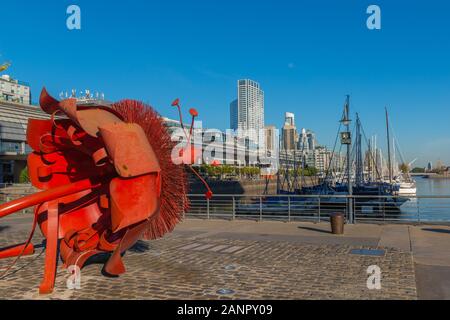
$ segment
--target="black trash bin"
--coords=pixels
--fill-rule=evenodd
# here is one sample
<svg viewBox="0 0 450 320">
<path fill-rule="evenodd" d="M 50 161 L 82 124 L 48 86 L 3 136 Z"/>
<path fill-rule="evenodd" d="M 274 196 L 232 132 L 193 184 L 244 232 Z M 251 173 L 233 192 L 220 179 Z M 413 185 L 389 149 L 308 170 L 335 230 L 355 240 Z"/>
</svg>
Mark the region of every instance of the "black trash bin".
<svg viewBox="0 0 450 320">
<path fill-rule="evenodd" d="M 330 215 L 330 219 L 331 227 L 332 234 L 336 234 L 340 235 L 344 234 L 344 230 L 345 216 L 343 213 L 334 213 Z"/>
</svg>

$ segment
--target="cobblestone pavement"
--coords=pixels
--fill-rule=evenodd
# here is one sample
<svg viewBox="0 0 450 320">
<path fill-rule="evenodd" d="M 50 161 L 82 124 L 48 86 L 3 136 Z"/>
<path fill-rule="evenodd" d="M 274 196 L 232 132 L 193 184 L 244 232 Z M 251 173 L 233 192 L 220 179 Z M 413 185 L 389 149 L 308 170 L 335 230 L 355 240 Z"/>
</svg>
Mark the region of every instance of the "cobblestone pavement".
<svg viewBox="0 0 450 320">
<path fill-rule="evenodd" d="M 140 242 L 123 257 L 128 271 L 118 278 L 109 278 L 101 274 L 102 264 L 90 264 L 81 271 L 81 290 L 67 290 L 68 271 L 59 267 L 54 294 L 43 296 L 38 295 L 38 288 L 43 272 L 43 247 L 36 249 L 35 255 L 21 259 L 8 276 L 0 280 L 0 299 L 417 299 L 414 270 L 411 254 L 394 249 L 386 248 L 386 254 L 382 257 L 365 256 L 348 254 L 350 250 L 357 247 L 339 244 L 311 245 L 281 241 L 265 241 L 218 239 L 210 237 L 199 237 L 194 233 L 174 233 L 162 239 L 148 242 Z M 382 290 L 367 290 L 367 268 L 372 265 L 378 265 L 382 272 Z M 27 231 L 13 232 L 5 228 L 0 231 L 0 247 L 23 241 L 27 236 Z M 10 263 L 12 259 L 0 260 L 0 271 Z M 221 289 L 231 289 L 234 293 L 227 295 L 216 293 Z M 39 237 L 35 237 L 34 243 L 39 243 Z"/>
</svg>

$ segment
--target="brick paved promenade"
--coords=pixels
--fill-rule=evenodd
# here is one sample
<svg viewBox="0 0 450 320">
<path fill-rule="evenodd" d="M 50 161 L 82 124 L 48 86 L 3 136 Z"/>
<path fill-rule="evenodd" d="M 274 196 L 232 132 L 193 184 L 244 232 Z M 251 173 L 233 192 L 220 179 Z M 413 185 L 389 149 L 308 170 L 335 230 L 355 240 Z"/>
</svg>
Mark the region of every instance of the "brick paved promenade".
<svg viewBox="0 0 450 320">
<path fill-rule="evenodd" d="M 364 225 L 347 227 L 346 236 L 335 236 L 328 233 L 329 226 L 325 224 L 264 222 L 242 221 L 213 221 L 187 220 L 178 226 L 175 232 L 162 239 L 140 243 L 124 257 L 127 273 L 117 278 L 108 278 L 101 275 L 101 264 L 93 264 L 82 269 L 81 290 L 70 290 L 66 289 L 67 271 L 59 267 L 55 292 L 51 295 L 40 297 L 37 293 L 43 270 L 43 248 L 37 248 L 34 256 L 22 258 L 14 269 L 14 273 L 0 280 L 0 299 L 219 299 L 416 299 L 418 295 L 414 253 L 410 250 L 411 242 L 405 241 L 401 233 L 397 233 L 386 227 Z M 28 215 L 2 219 L 0 226 L 0 247 L 22 241 L 26 238 L 31 221 Z M 382 290 L 369 290 L 366 285 L 367 267 L 378 264 L 382 271 Z M 349 254 L 350 249 L 381 248 L 386 250 L 385 255 L 380 257 Z M 230 289 L 234 292 L 227 295 L 217 293 L 221 289 Z M 0 260 L 0 269 L 8 264 L 11 260 Z M 406 228 L 411 232 L 408 226 L 395 226 L 391 228 Z M 34 243 L 41 243 L 37 235 Z M 390 241 L 398 243 L 396 248 Z"/>
</svg>

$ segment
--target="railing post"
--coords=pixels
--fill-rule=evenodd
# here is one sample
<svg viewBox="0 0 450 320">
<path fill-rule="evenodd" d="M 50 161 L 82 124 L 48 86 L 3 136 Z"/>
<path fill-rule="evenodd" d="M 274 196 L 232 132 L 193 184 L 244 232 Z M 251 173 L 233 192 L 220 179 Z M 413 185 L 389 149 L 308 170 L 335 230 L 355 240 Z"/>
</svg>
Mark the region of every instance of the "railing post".
<svg viewBox="0 0 450 320">
<path fill-rule="evenodd" d="M 421 223 L 420 212 L 420 204 L 419 200 L 421 199 L 417 198 L 417 209 L 418 217 L 418 221 L 419 225 Z"/>
<path fill-rule="evenodd" d="M 235 220 L 235 209 L 236 211 L 235 202 L 235 198 L 233 195 L 232 200 L 232 220 Z"/>
<path fill-rule="evenodd" d="M 318 200 L 318 221 L 320 224 L 321 220 L 321 199 L 319 195 Z"/>
<path fill-rule="evenodd" d="M 350 223 L 349 207 L 349 197 L 350 196 L 346 195 L 345 208 L 345 216 L 348 223 Z"/>
<path fill-rule="evenodd" d="M 210 217 L 210 200 L 208 197 L 207 202 L 207 218 L 209 221 Z"/>
<path fill-rule="evenodd" d="M 258 220 L 262 221 L 262 212 L 263 214 L 262 209 L 262 196 L 260 196 L 259 200 L 260 198 L 260 219 Z"/>
<path fill-rule="evenodd" d="M 290 196 L 288 196 L 288 222 L 291 222 L 291 203 Z"/>
<path fill-rule="evenodd" d="M 346 203 L 347 217 L 349 225 L 354 223 L 354 216 L 353 212 L 354 212 L 353 206 L 354 196 L 352 195 L 347 195 L 346 198 L 347 199 Z"/>
</svg>

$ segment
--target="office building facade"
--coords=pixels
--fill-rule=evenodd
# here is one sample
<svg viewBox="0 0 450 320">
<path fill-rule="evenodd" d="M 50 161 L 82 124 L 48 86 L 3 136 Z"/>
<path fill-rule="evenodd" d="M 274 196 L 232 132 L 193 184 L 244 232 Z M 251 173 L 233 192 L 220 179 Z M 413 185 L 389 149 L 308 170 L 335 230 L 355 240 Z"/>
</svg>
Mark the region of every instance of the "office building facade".
<svg viewBox="0 0 450 320">
<path fill-rule="evenodd" d="M 238 136 L 246 136 L 251 140 L 257 143 L 262 140 L 261 133 L 264 132 L 264 93 L 260 86 L 260 84 L 250 79 L 237 80 L 237 93 L 238 97 L 237 100 L 233 101 L 230 106 L 230 119 L 231 129 L 238 130 Z"/>
<path fill-rule="evenodd" d="M 5 101 L 14 103 L 18 103 L 22 104 L 27 105 L 31 104 L 31 95 L 30 86 L 26 83 L 12 78 L 8 75 L 2 75 L 0 78 L 0 101 Z"/>
<path fill-rule="evenodd" d="M 282 129 L 282 146 L 283 150 L 297 150 L 298 136 L 297 130 L 295 124 L 295 117 L 293 113 L 287 112 L 285 114 L 285 122 Z"/>
</svg>

